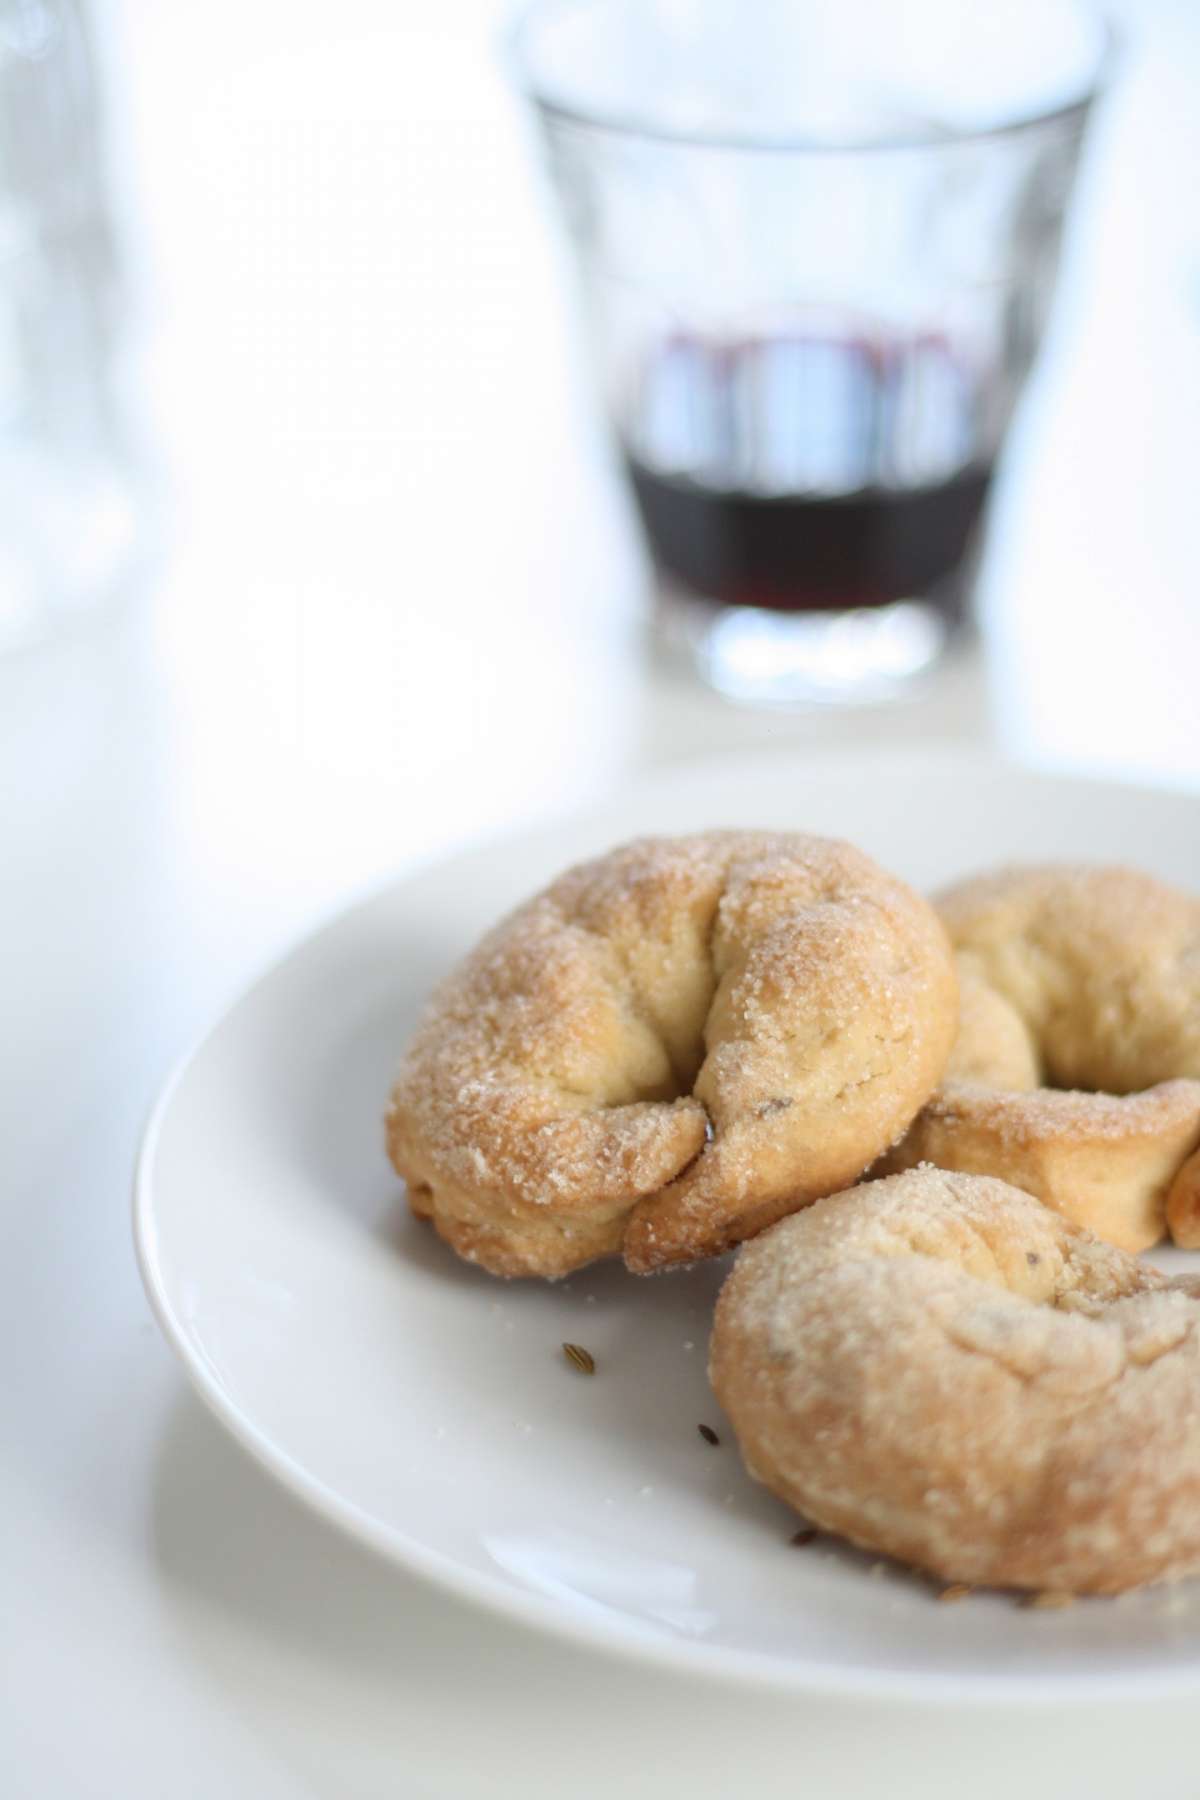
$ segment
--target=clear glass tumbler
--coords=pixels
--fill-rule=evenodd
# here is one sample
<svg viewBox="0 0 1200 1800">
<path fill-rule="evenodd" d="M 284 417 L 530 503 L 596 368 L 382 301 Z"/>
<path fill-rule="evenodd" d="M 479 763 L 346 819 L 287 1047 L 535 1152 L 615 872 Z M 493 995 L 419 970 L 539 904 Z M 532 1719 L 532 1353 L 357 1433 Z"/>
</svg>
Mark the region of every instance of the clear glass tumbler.
<svg viewBox="0 0 1200 1800">
<path fill-rule="evenodd" d="M 520 81 L 536 108 L 577 257 L 602 391 L 657 575 L 656 619 L 665 642 L 685 652 L 713 687 L 742 700 L 768 704 L 870 700 L 893 695 L 935 664 L 967 618 L 993 469 L 1040 339 L 1085 125 L 1110 60 L 1110 34 L 1100 17 L 1065 0 L 1009 0 L 989 7 L 956 0 L 541 0 L 516 24 L 512 50 Z"/>
<path fill-rule="evenodd" d="M 108 191 L 105 124 L 87 0 L 0 0 L 0 651 L 34 643 L 72 621 L 83 620 L 124 589 L 139 552 L 143 521 L 143 479 L 122 378 L 129 298 Z"/>
</svg>

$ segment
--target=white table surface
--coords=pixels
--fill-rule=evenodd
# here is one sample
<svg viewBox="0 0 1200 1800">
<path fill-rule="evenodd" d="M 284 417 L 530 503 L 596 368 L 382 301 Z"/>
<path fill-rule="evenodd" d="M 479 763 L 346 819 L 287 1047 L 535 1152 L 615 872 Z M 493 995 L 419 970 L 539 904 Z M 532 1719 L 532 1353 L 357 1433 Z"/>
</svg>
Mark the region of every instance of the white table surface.
<svg viewBox="0 0 1200 1800">
<path fill-rule="evenodd" d="M 81 631 L 0 663 L 2 1271 L 0 1415 L 0 1791 L 12 1800 L 435 1796 L 960 1794 L 998 1793 L 1195 1796 L 1177 1708 L 1012 1718 L 791 1700 L 688 1683 L 559 1644 L 468 1610 L 363 1554 L 279 1493 L 201 1412 L 150 1321 L 130 1255 L 127 1194 L 138 1128 L 167 1066 L 260 964 L 364 885 L 473 838 L 575 806 L 656 763 L 724 747 L 941 737 L 994 742 L 1031 760 L 1200 786 L 1194 440 L 1200 409 L 1200 229 L 1193 203 L 1200 13 L 1185 3 L 1139 6 L 1125 87 L 1097 131 L 1052 350 L 1022 424 L 989 580 L 983 650 L 946 674 L 923 704 L 846 717 L 748 716 L 647 665 L 628 521 L 588 413 L 529 147 L 489 49 L 490 5 L 273 4 L 166 7 L 126 0 L 112 27 L 122 63 L 119 132 L 134 179 L 150 288 L 141 342 L 153 431 L 168 477 L 162 551 L 141 592 Z"/>
</svg>

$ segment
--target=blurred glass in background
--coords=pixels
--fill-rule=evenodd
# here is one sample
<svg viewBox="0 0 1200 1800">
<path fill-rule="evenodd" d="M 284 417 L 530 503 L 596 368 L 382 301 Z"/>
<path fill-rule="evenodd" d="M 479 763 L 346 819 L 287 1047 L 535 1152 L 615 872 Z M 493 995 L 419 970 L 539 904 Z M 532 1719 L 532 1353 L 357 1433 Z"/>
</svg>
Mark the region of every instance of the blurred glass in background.
<svg viewBox="0 0 1200 1800">
<path fill-rule="evenodd" d="M 939 0 L 539 0 L 517 24 L 513 44 L 519 79 L 535 104 L 577 258 L 600 385 L 656 572 L 658 635 L 724 694 L 758 704 L 871 701 L 896 695 L 933 667 L 967 627 L 994 469 L 1043 331 L 1085 125 L 1110 64 L 1111 36 L 1100 17 L 1065 0 L 1011 0 L 997 8 Z"/>
<path fill-rule="evenodd" d="M 104 153 L 103 100 L 83 0 L 0 0 L 0 650 L 30 642 L 112 598 L 130 568 L 139 537 L 139 479 L 121 369 L 129 310 Z"/>
</svg>

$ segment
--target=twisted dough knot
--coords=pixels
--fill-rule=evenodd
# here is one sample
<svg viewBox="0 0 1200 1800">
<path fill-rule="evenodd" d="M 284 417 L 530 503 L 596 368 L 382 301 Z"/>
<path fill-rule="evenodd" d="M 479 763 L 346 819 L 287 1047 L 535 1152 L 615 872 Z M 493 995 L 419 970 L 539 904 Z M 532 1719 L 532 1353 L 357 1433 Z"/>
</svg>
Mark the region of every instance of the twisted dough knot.
<svg viewBox="0 0 1200 1800">
<path fill-rule="evenodd" d="M 963 883 L 936 899 L 958 956 L 961 1002 L 959 1033 L 942 1087 L 883 1168 L 889 1172 L 930 1161 L 943 1168 L 995 1175 L 1023 1188 L 1121 1248 L 1139 1250 L 1159 1241 L 1167 1227 L 1178 1244 L 1200 1247 L 1200 902 L 1144 874 L 1118 868 L 1045 867 L 1009 870 Z"/>
<path fill-rule="evenodd" d="M 849 845 L 796 834 L 722 832 L 637 842 L 567 872 L 488 935 L 437 993 L 400 1069 L 387 1115 L 388 1150 L 414 1205 L 461 1254 L 502 1275 L 558 1275 L 618 1250 L 638 1273 L 716 1254 L 824 1193 L 853 1181 L 901 1133 L 940 1079 L 954 1034 L 957 992 L 945 931 L 926 902 Z"/>
<path fill-rule="evenodd" d="M 781 1223 L 741 1251 L 718 1301 L 709 1372 L 752 1474 L 819 1525 L 957 1583 L 1112 1593 L 1200 1566 L 1200 1304 L 1187 1284 L 1174 1284 L 1000 1180 L 924 1168 L 862 1185 Z"/>
</svg>

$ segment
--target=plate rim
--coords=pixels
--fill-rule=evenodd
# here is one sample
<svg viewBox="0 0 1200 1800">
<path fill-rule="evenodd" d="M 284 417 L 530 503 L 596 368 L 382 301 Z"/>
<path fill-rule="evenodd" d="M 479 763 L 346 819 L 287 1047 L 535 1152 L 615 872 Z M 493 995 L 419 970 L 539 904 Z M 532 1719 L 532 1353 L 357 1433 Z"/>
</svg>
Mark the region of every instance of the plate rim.
<svg viewBox="0 0 1200 1800">
<path fill-rule="evenodd" d="M 1134 1704 L 1195 1695 L 1200 1689 L 1200 1660 L 1190 1666 L 1118 1673 L 972 1674 L 832 1665 L 806 1657 L 788 1657 L 647 1631 L 589 1613 L 574 1614 L 559 1603 L 484 1571 L 472 1569 L 413 1536 L 377 1521 L 299 1462 L 235 1402 L 192 1340 L 171 1302 L 160 1263 L 154 1204 L 155 1159 L 166 1118 L 194 1063 L 246 1004 L 326 936 L 345 928 L 383 898 L 434 871 L 607 815 L 647 779 L 665 783 L 711 769 L 803 762 L 806 773 L 887 757 L 889 764 L 935 762 L 946 742 L 913 746 L 864 746 L 723 753 L 661 765 L 582 808 L 501 832 L 403 867 L 319 918 L 241 984 L 172 1066 L 149 1109 L 137 1150 L 132 1187 L 131 1227 L 137 1268 L 153 1317 L 199 1400 L 242 1449 L 292 1496 L 332 1526 L 426 1585 L 499 1618 L 625 1662 L 649 1665 L 683 1678 L 702 1678 L 763 1691 L 940 1707 L 949 1702 L 986 1708 L 1085 1706 L 1118 1700 Z M 955 757 L 984 770 L 1061 783 L 1187 800 L 1188 789 L 1108 779 L 1031 765 L 1011 757 L 958 744 Z"/>
</svg>

